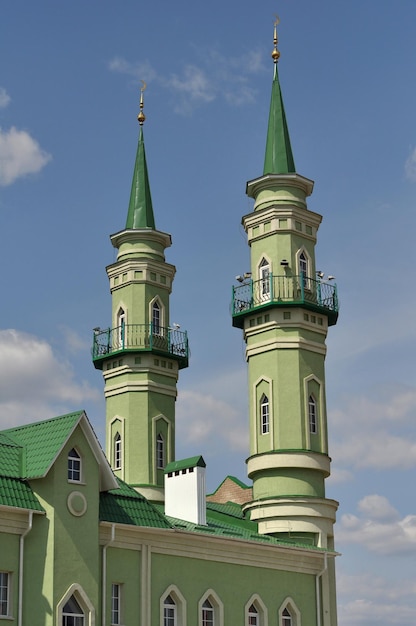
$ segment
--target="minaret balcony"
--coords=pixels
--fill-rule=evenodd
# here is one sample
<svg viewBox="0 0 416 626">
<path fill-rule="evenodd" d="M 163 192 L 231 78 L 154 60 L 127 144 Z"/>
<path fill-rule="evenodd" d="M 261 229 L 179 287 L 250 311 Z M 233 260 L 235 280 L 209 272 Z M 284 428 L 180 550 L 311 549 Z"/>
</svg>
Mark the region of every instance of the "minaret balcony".
<svg viewBox="0 0 416 626">
<path fill-rule="evenodd" d="M 294 276 L 270 274 L 257 281 L 249 280 L 238 286 L 233 286 L 232 305 L 233 326 L 243 328 L 245 318 L 249 315 L 255 313 L 260 309 L 266 309 L 276 307 L 302 307 L 328 317 L 328 325 L 334 325 L 337 321 L 339 307 L 336 284 L 326 282 L 302 275 Z"/>
<path fill-rule="evenodd" d="M 174 328 L 157 326 L 150 324 L 125 324 L 112 329 L 95 329 L 93 338 L 92 357 L 94 365 L 97 369 L 102 369 L 104 361 L 111 357 L 124 353 L 148 352 L 177 360 L 179 369 L 187 367 L 189 362 L 189 347 L 187 333 Z"/>
</svg>

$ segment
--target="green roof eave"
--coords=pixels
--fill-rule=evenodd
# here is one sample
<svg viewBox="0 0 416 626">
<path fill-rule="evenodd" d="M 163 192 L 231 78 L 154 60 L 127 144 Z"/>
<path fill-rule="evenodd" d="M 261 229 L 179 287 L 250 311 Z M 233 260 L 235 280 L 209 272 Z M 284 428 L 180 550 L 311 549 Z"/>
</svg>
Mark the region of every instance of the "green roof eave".
<svg viewBox="0 0 416 626">
<path fill-rule="evenodd" d="M 172 462 L 166 465 L 164 472 L 166 474 L 170 472 L 178 471 L 188 469 L 192 467 L 206 467 L 206 463 L 201 455 L 185 459 Z"/>
<path fill-rule="evenodd" d="M 143 129 L 141 127 L 140 132 L 137 150 L 131 191 L 127 218 L 126 223 L 126 229 L 150 228 L 155 230 L 155 224 L 148 173 L 143 135 Z"/>
<path fill-rule="evenodd" d="M 269 116 L 264 167 L 264 174 L 279 174 L 294 173 L 296 170 L 290 140 L 283 100 L 280 87 L 276 63 L 272 90 Z"/>
</svg>

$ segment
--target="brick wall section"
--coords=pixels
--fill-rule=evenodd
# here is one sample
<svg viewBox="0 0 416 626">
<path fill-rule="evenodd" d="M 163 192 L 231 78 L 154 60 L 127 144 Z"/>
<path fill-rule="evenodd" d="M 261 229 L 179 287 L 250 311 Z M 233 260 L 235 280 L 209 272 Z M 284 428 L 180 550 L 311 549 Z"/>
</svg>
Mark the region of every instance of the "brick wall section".
<svg viewBox="0 0 416 626">
<path fill-rule="evenodd" d="M 241 487 L 238 483 L 234 482 L 231 478 L 227 477 L 224 481 L 218 488 L 215 493 L 207 496 L 206 499 L 209 502 L 222 503 L 233 502 L 239 504 L 244 504 L 252 500 L 252 487 L 245 488 Z"/>
</svg>

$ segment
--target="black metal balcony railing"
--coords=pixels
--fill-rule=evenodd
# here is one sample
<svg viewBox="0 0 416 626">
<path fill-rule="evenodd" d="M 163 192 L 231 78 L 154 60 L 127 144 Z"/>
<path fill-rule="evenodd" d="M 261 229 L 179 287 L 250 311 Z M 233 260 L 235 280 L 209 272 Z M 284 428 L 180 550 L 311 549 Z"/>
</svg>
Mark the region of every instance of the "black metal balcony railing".
<svg viewBox="0 0 416 626">
<path fill-rule="evenodd" d="M 233 287 L 232 306 L 232 313 L 234 320 L 234 325 L 240 326 L 238 319 L 244 317 L 249 313 L 260 307 L 274 305 L 291 305 L 302 306 L 328 316 L 328 321 L 330 325 L 335 323 L 338 315 L 339 306 L 336 285 L 325 282 L 301 275 L 295 276 L 275 276 L 269 273 L 268 277 L 255 281 L 250 280 L 241 285 Z"/>
<path fill-rule="evenodd" d="M 161 327 L 150 324 L 122 324 L 121 326 L 111 329 L 94 331 L 92 354 L 93 362 L 98 364 L 110 355 L 124 351 L 139 351 L 154 352 L 175 358 L 178 362 L 180 368 L 187 367 L 189 359 L 189 345 L 186 331 L 180 331 L 174 328 Z"/>
</svg>

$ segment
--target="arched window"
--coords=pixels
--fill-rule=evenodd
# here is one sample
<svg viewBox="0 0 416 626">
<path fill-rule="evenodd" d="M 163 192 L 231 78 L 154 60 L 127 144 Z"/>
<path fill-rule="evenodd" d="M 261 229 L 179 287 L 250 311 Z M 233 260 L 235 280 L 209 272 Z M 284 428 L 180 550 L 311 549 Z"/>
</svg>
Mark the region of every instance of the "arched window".
<svg viewBox="0 0 416 626">
<path fill-rule="evenodd" d="M 68 481 L 81 482 L 81 458 L 77 451 L 73 447 L 68 454 Z"/>
<path fill-rule="evenodd" d="M 264 301 L 270 299 L 270 264 L 264 257 L 260 264 L 259 268 L 260 290 L 260 300 Z"/>
<path fill-rule="evenodd" d="M 119 432 L 117 432 L 114 438 L 114 469 L 121 469 L 122 465 L 122 441 L 121 436 Z"/>
<path fill-rule="evenodd" d="M 85 622 L 85 617 L 84 613 L 76 599 L 73 594 L 63 607 L 62 612 L 62 626 L 84 626 Z"/>
<path fill-rule="evenodd" d="M 310 395 L 308 401 L 308 409 L 309 425 L 309 429 L 311 434 L 316 434 L 318 429 L 317 418 L 317 404 L 315 399 L 313 395 Z"/>
<path fill-rule="evenodd" d="M 214 608 L 209 599 L 207 599 L 203 602 L 202 607 L 202 626 L 215 626 L 215 621 Z"/>
<path fill-rule="evenodd" d="M 152 306 L 152 332 L 157 335 L 161 334 L 161 309 L 159 304 L 156 300 Z"/>
<path fill-rule="evenodd" d="M 303 282 L 303 286 L 307 289 L 311 288 L 310 287 L 309 274 L 309 263 L 308 258 L 303 250 L 299 256 L 299 272 L 300 278 Z"/>
<path fill-rule="evenodd" d="M 253 602 L 253 604 L 251 604 L 248 610 L 248 626 L 260 626 L 259 615 L 259 613 L 256 607 Z"/>
<path fill-rule="evenodd" d="M 269 433 L 270 426 L 269 417 L 269 401 L 267 395 L 263 394 L 260 401 L 260 408 L 261 430 L 261 434 L 265 434 Z"/>
<path fill-rule="evenodd" d="M 164 469 L 165 465 L 165 444 L 163 436 L 159 433 L 157 436 L 156 441 L 156 465 L 157 469 Z"/>
<path fill-rule="evenodd" d="M 122 348 L 125 346 L 126 334 L 126 315 L 124 309 L 120 308 L 117 315 L 117 330 L 118 348 Z"/>
<path fill-rule="evenodd" d="M 291 614 L 288 609 L 289 608 L 285 608 L 282 613 L 282 621 L 281 626 L 294 626 L 293 623 Z"/>
<path fill-rule="evenodd" d="M 164 599 L 163 610 L 163 626 L 177 626 L 177 609 L 176 604 L 174 600 L 170 594 Z"/>
</svg>

